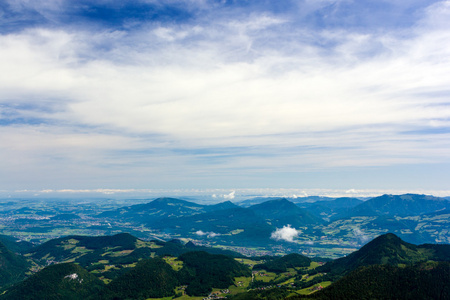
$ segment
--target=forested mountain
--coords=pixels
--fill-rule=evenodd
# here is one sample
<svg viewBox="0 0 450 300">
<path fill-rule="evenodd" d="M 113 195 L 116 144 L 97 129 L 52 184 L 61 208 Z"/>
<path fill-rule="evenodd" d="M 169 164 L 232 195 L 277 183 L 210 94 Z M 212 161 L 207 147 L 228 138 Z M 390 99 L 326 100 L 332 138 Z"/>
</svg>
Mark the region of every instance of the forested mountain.
<svg viewBox="0 0 450 300">
<path fill-rule="evenodd" d="M 279 228 L 289 224 L 295 227 L 302 227 L 320 224 L 324 223 L 322 219 L 314 216 L 307 211 L 299 207 L 293 203 L 284 198 L 280 198 L 282 199 L 270 200 L 260 204 L 253 205 L 248 208 L 254 212 L 259 216 L 270 222 L 270 224 Z"/>
<path fill-rule="evenodd" d="M 173 240 L 166 242 L 154 241 L 159 247 L 154 249 L 150 249 L 158 256 L 163 256 L 168 255 L 177 257 L 185 253 L 195 251 L 201 251 L 206 252 L 212 254 L 220 254 L 238 258 L 245 257 L 241 254 L 230 250 L 225 250 L 220 248 L 216 248 L 201 246 L 196 245 L 191 241 L 185 244 L 178 240 Z M 130 254 L 131 256 L 135 252 L 139 250 L 145 248 L 138 248 Z"/>
<path fill-rule="evenodd" d="M 179 285 L 179 281 L 177 273 L 162 258 L 152 258 L 140 261 L 134 268 L 115 279 L 101 292 L 99 298 L 104 299 L 136 299 L 159 298 L 169 296 L 173 296 L 175 288 Z"/>
<path fill-rule="evenodd" d="M 34 245 L 32 243 L 24 241 L 21 241 L 16 238 L 6 235 L 0 235 L 0 243 L 1 243 L 5 246 L 11 251 L 15 253 L 24 253 L 31 249 Z"/>
<path fill-rule="evenodd" d="M 61 262 L 71 259 L 84 265 L 88 264 L 91 261 L 96 261 L 100 255 L 104 255 L 107 254 L 106 248 L 112 248 L 117 251 L 133 250 L 137 248 L 136 244 L 139 240 L 137 238 L 127 233 L 123 233 L 112 236 L 101 236 L 97 237 L 83 236 L 70 236 L 51 240 L 28 251 L 29 256 L 36 260 L 45 260 L 53 262 Z"/>
<path fill-rule="evenodd" d="M 450 208 L 450 202 L 446 199 L 426 195 L 408 194 L 403 195 L 385 195 L 368 200 L 355 207 L 349 212 L 349 216 L 376 216 L 381 215 L 400 216 L 402 217 L 414 215 L 420 215 L 426 213 L 431 213 Z"/>
<path fill-rule="evenodd" d="M 43 299 L 66 300 L 75 300 L 88 299 L 99 292 L 105 286 L 102 282 L 79 265 L 70 263 L 50 265 L 46 268 L 14 286 L 6 291 L 6 293 L 0 296 L 0 299 L 11 300 L 38 300 Z"/>
<path fill-rule="evenodd" d="M 355 198 L 341 197 L 343 198 L 337 198 L 332 200 L 312 202 L 305 202 L 296 204 L 300 207 L 305 209 L 312 214 L 317 217 L 325 219 L 329 221 L 330 219 L 333 220 L 338 219 L 343 216 L 347 216 L 351 211 L 355 207 L 363 203 L 363 201 Z"/>
<path fill-rule="evenodd" d="M 429 260 L 444 261 L 450 261 L 450 245 L 422 245 L 418 246 L 404 242 L 394 234 L 389 233 L 378 237 L 367 244 L 360 249 L 345 257 L 334 260 L 317 269 L 320 272 L 327 272 L 336 275 L 343 275 L 361 266 L 376 265 L 392 265 L 394 266 L 408 264 L 412 264 Z"/>
<path fill-rule="evenodd" d="M 251 272 L 249 268 L 241 264 L 232 258 L 224 255 L 215 255 L 204 252 L 189 252 L 178 257 L 183 263 L 183 268 L 180 272 L 180 276 L 181 283 L 188 285 L 186 291 L 187 295 L 196 296 L 208 295 L 211 291 L 213 287 L 218 288 L 225 289 L 234 284 L 234 278 L 242 276 L 250 276 Z"/>
<path fill-rule="evenodd" d="M 226 201 L 213 205 L 209 205 L 204 207 L 205 211 L 208 212 L 223 210 L 229 209 L 233 209 L 238 207 L 238 206 L 230 201 Z"/>
<path fill-rule="evenodd" d="M 27 262 L 25 258 L 10 251 L 4 244 L 0 242 L 0 289 L 8 285 L 19 281 L 24 279 L 26 272 L 30 266 L 29 262 Z"/>
<path fill-rule="evenodd" d="M 266 202 L 268 201 L 280 199 L 280 197 L 256 197 L 249 199 L 238 202 L 237 204 L 242 207 L 248 207 Z"/>
<path fill-rule="evenodd" d="M 344 239 L 347 246 L 362 246 L 367 240 L 385 232 L 393 232 L 409 242 L 415 243 L 450 242 L 450 238 L 445 234 L 450 228 L 450 222 L 446 217 L 450 208 L 449 201 L 443 198 L 421 195 L 407 194 L 405 195 L 385 195 L 364 201 L 354 198 L 328 198 L 324 197 L 284 198 L 257 198 L 244 201 L 238 206 L 229 201 L 213 205 L 203 205 L 175 198 L 159 198 L 144 204 L 131 205 L 104 212 L 94 218 L 110 224 L 114 224 L 120 228 L 127 226 L 133 234 L 143 237 L 137 228 L 144 227 L 157 236 L 167 236 L 189 238 L 226 245 L 242 244 L 243 246 L 272 247 L 274 242 L 270 238 L 275 229 L 290 225 L 308 235 L 304 241 L 317 240 L 318 237 L 328 236 L 332 233 L 331 239 Z M 105 229 L 105 226 L 90 226 L 89 228 Z M 324 246 L 332 244 L 324 240 Z M 355 235 L 353 230 L 363 233 Z"/>
<path fill-rule="evenodd" d="M 148 203 L 122 207 L 113 211 L 108 211 L 101 214 L 98 216 L 103 218 L 107 217 L 112 218 L 117 218 L 142 223 L 156 223 L 162 220 L 170 218 L 177 218 L 183 216 L 188 216 L 199 213 L 205 212 L 205 206 L 191 202 L 174 198 L 158 198 Z"/>
<path fill-rule="evenodd" d="M 305 256 L 294 253 L 279 257 L 236 258 L 228 255 L 213 254 L 198 250 L 206 250 L 232 254 L 233 252 L 196 246 L 191 242 L 184 244 L 181 240 L 163 241 L 142 241 L 128 234 L 119 234 L 114 236 L 100 237 L 72 236 L 47 242 L 30 252 L 27 256 L 36 265 L 53 256 L 63 260 L 67 259 L 78 263 L 60 263 L 49 266 L 12 286 L 5 286 L 0 293 L 0 299 L 102 299 L 106 300 L 121 299 L 142 299 L 167 297 L 208 296 L 214 289 L 218 294 L 227 295 L 231 290 L 236 299 L 300 299 L 304 297 L 322 299 L 358 299 L 362 298 L 391 299 L 393 294 L 396 299 L 439 299 L 448 297 L 448 283 L 450 279 L 450 245 L 427 244 L 415 245 L 404 242 L 394 234 L 385 234 L 376 238 L 357 251 L 323 265 Z M 3 269 L 21 281 L 30 265 L 23 256 L 17 256 L 2 245 L 0 261 L 3 265 L 16 260 L 26 264 L 19 270 L 15 264 Z M 321 285 L 330 286 L 316 293 L 310 294 L 320 289 Z"/>
<path fill-rule="evenodd" d="M 219 239 L 222 241 L 229 241 L 234 243 L 238 243 L 243 245 L 267 243 L 269 240 L 271 232 L 274 230 L 274 226 L 268 224 L 264 219 L 257 215 L 251 210 L 247 208 L 235 207 L 237 208 L 225 209 L 168 220 L 154 225 L 154 227 L 162 231 L 180 234 L 183 236 L 199 238 L 205 237 Z"/>
<path fill-rule="evenodd" d="M 178 240 L 173 240 L 168 242 L 156 241 L 145 242 L 127 233 L 123 233 L 112 236 L 88 237 L 90 236 L 70 236 L 51 240 L 30 250 L 26 256 L 42 264 L 46 264 L 58 262 L 75 262 L 85 267 L 88 267 L 100 261 L 106 261 L 109 265 L 118 264 L 130 264 L 135 263 L 141 259 L 145 259 L 154 255 L 163 256 L 165 255 L 178 256 L 184 253 L 194 251 L 205 251 L 217 254 L 226 254 L 233 257 L 242 257 L 242 255 L 233 251 L 216 248 L 197 246 L 192 243 L 185 244 Z M 101 267 L 97 265 L 97 268 Z"/>
<path fill-rule="evenodd" d="M 238 297 L 285 297 L 297 290 L 305 294 L 312 293 L 322 283 L 326 286 L 339 279 L 359 271 L 362 277 L 377 273 L 388 278 L 394 274 L 412 274 L 413 278 L 432 277 L 434 270 L 446 278 L 442 270 L 447 265 L 433 262 L 450 261 L 450 249 L 448 233 L 450 228 L 448 200 L 429 196 L 407 194 L 398 196 L 386 195 L 363 202 L 353 198 L 323 199 L 315 203 L 295 203 L 283 198 L 272 199 L 249 207 L 240 207 L 228 201 L 213 205 L 202 205 L 174 198 L 160 198 L 145 204 L 127 206 L 105 212 L 102 218 L 90 217 L 63 209 L 49 212 L 22 208 L 17 219 L 4 214 L 5 225 L 14 224 L 17 237 L 24 238 L 34 237 L 42 221 L 50 231 L 53 225 L 70 226 L 70 233 L 76 227 L 103 229 L 108 227 L 108 232 L 125 232 L 124 227 L 147 238 L 141 239 L 126 233 L 111 235 L 90 236 L 74 235 L 50 240 L 28 250 L 31 245 L 6 236 L 0 237 L 8 246 L 0 245 L 0 285 L 6 293 L 2 297 L 18 297 L 19 290 L 14 282 L 44 287 L 52 284 L 62 291 L 39 294 L 44 297 L 53 297 L 51 293 L 63 295 L 74 289 L 75 281 L 69 284 L 51 275 L 59 269 L 41 269 L 50 264 L 75 263 L 80 267 L 80 276 L 86 272 L 98 279 L 93 290 L 80 286 L 81 290 L 89 290 L 89 297 L 82 293 L 84 299 L 117 299 L 191 295 L 206 295 L 216 289 L 232 290 L 233 295 L 253 288 L 249 293 Z M 325 264 L 325 260 L 308 258 L 298 253 L 314 256 L 337 257 L 347 255 Z M 268 257 L 266 248 L 280 254 L 293 253 L 282 257 Z M 151 278 L 153 270 L 161 275 L 158 288 Z M 226 248 L 239 251 L 253 257 L 245 257 Z M 366 267 L 379 265 L 392 267 L 370 269 Z M 127 290 L 132 282 L 136 282 L 133 290 Z M 48 282 L 38 275 L 53 279 Z M 347 212 L 347 217 L 337 218 Z M 19 230 L 29 230 L 23 235 Z M 422 268 L 432 273 L 422 273 Z M 276 289 L 273 295 L 268 289 Z M 392 233 L 379 235 L 387 231 Z M 24 285 L 22 291 L 28 291 Z"/>
<path fill-rule="evenodd" d="M 307 297 L 296 296 L 288 299 L 302 299 L 307 298 L 328 300 L 341 299 L 345 300 L 362 299 L 406 299 L 410 300 L 425 299 L 450 299 L 450 262 L 440 262 L 401 267 L 386 265 L 373 265 L 359 268 L 336 282 L 330 286 Z"/>
<path fill-rule="evenodd" d="M 306 267 L 310 266 L 311 259 L 305 256 L 296 253 L 292 253 L 279 258 L 274 259 L 261 264 L 258 264 L 253 267 L 254 270 L 266 270 L 270 272 L 280 273 L 281 272 L 286 272 L 288 268 L 295 268 Z"/>
</svg>

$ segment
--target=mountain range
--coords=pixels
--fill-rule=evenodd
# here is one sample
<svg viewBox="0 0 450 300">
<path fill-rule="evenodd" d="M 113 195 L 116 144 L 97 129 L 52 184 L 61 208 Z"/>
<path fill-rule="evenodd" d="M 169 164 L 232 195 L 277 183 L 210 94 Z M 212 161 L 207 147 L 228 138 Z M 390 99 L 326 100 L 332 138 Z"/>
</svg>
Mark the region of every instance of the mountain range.
<svg viewBox="0 0 450 300">
<path fill-rule="evenodd" d="M 361 232 L 368 232 L 370 237 L 386 231 L 394 232 L 408 241 L 416 243 L 437 242 L 450 242 L 450 238 L 444 234 L 450 229 L 450 221 L 444 217 L 449 216 L 450 203 L 447 199 L 424 195 L 406 194 L 404 195 L 385 195 L 364 201 L 354 198 L 319 198 L 314 203 L 312 198 L 304 201 L 299 200 L 295 203 L 285 198 L 268 199 L 260 198 L 256 199 L 257 204 L 247 205 L 254 202 L 241 202 L 245 207 L 234 204 L 229 201 L 213 205 L 203 205 L 175 198 L 159 198 L 148 203 L 122 207 L 115 210 L 103 212 L 97 217 L 107 219 L 113 222 L 120 221 L 147 227 L 173 237 L 182 237 L 217 241 L 224 244 L 244 243 L 245 246 L 252 245 L 257 246 L 271 244 L 271 233 L 277 229 L 289 225 L 305 233 L 325 236 L 332 231 L 343 238 L 354 235 L 354 231 Z M 354 238 L 357 243 L 364 243 L 368 239 L 360 234 Z"/>
<path fill-rule="evenodd" d="M 242 258 L 236 259 L 227 255 L 208 253 L 198 249 L 174 256 L 155 255 L 155 251 L 165 247 L 167 243 L 142 241 L 128 234 L 106 237 L 69 237 L 49 242 L 38 247 L 39 251 L 31 251 L 32 256 L 24 256 L 37 262 L 33 256 L 45 249 L 59 249 L 67 253 L 81 253 L 85 250 L 98 249 L 98 258 L 84 265 L 71 262 L 63 262 L 48 266 L 23 280 L 23 270 L 14 268 L 8 269 L 11 274 L 22 280 L 12 285 L 3 286 L 3 291 L 0 295 L 0 299 L 142 299 L 168 297 L 168 299 L 191 296 L 203 296 L 220 289 L 224 293 L 234 292 L 232 299 L 301 299 L 305 297 L 319 299 L 413 299 L 448 299 L 450 291 L 450 245 L 414 245 L 405 242 L 395 235 L 389 233 L 375 238 L 360 249 L 345 257 L 340 258 L 319 266 L 308 258 L 299 254 L 291 254 L 281 257 Z M 310 287 L 312 294 L 314 287 L 333 281 L 330 286 L 308 296 L 303 296 L 295 291 L 303 291 L 302 286 Z M 18 259 L 2 246 L 2 264 L 13 265 Z M 137 256 L 128 261 L 111 260 L 111 258 L 132 256 L 132 252 L 148 247 L 147 255 Z M 259 280 L 257 276 L 268 276 L 270 272 L 275 272 L 279 279 Z M 114 269 L 117 273 L 112 277 L 105 277 L 106 269 Z M 256 265 L 250 265 L 244 261 L 250 259 L 264 261 Z M 179 241 L 172 241 L 181 247 L 193 249 L 191 245 L 184 244 Z M 247 289 L 237 289 L 245 280 L 249 284 Z M 61 260 L 73 260 L 73 256 L 65 255 Z M 134 242 L 135 249 L 129 249 Z"/>
</svg>

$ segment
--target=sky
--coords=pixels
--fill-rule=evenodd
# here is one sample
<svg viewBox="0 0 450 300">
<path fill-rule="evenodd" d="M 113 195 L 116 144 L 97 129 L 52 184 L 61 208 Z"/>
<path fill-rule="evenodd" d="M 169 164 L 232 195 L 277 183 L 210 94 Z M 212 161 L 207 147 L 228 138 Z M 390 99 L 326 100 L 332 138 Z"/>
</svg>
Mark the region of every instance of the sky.
<svg viewBox="0 0 450 300">
<path fill-rule="evenodd" d="M 96 1 L 42 0 L 1 0 L 0 8 L 0 193 L 11 194 L 27 191 L 38 194 L 62 191 L 112 193 L 124 191 L 222 189 L 224 194 L 241 189 L 294 189 L 358 191 L 417 191 L 450 195 L 450 17 L 450 1 L 316 0 L 279 1 L 177 0 Z"/>
</svg>

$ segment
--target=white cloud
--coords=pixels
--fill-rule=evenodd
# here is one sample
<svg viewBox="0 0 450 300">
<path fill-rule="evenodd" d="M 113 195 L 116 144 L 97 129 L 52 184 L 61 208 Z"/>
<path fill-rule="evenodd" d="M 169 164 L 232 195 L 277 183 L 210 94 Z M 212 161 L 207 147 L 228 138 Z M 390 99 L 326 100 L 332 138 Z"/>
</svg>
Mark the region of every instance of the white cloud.
<svg viewBox="0 0 450 300">
<path fill-rule="evenodd" d="M 45 104 L 50 108 L 44 112 L 31 109 L 17 110 L 21 117 L 39 117 L 44 119 L 43 124 L 14 125 L 0 129 L 0 163 L 7 169 L 16 170 L 24 163 L 23 169 L 36 173 L 45 169 L 49 180 L 61 178 L 57 169 L 64 165 L 69 175 L 81 178 L 86 174 L 96 174 L 99 178 L 108 173 L 111 166 L 129 168 L 144 184 L 161 172 L 168 178 L 175 174 L 211 174 L 218 171 L 228 175 L 240 170 L 256 170 L 270 174 L 281 170 L 304 171 L 355 167 L 450 163 L 450 135 L 445 133 L 423 135 L 417 131 L 449 128 L 450 116 L 448 82 L 450 75 L 450 35 L 446 21 L 450 5 L 445 0 L 428 8 L 428 15 L 406 34 L 402 31 L 357 33 L 347 29 L 321 30 L 300 29 L 286 20 L 266 14 L 246 16 L 232 22 L 203 20 L 197 24 L 153 26 L 130 32 L 113 30 L 93 33 L 87 30 L 43 29 L 37 28 L 0 36 L 0 117 L 3 104 Z M 178 154 L 170 151 L 179 149 L 191 150 L 193 154 Z M 322 1 L 316 5 L 321 7 L 336 1 Z M 120 182 L 118 172 L 109 179 Z"/>
<path fill-rule="evenodd" d="M 235 198 L 235 191 L 230 192 L 229 194 L 225 195 L 223 195 L 223 198 L 229 200 L 231 200 Z"/>
<path fill-rule="evenodd" d="M 354 236 L 358 239 L 363 243 L 365 243 L 369 241 L 371 239 L 359 228 L 354 228 L 353 231 Z"/>
<path fill-rule="evenodd" d="M 358 191 L 354 189 L 350 189 L 344 192 L 347 194 L 357 194 L 358 192 Z"/>
<path fill-rule="evenodd" d="M 220 235 L 219 233 L 209 232 L 204 232 L 200 230 L 199 230 L 195 232 L 196 235 L 203 236 L 207 236 L 207 238 L 212 238 L 217 236 L 221 236 Z"/>
<path fill-rule="evenodd" d="M 286 225 L 288 226 L 284 226 L 281 229 L 277 228 L 276 231 L 272 232 L 271 237 L 272 239 L 279 240 L 283 240 L 289 242 L 293 242 L 296 237 L 302 232 L 291 227 L 291 225 Z"/>
</svg>

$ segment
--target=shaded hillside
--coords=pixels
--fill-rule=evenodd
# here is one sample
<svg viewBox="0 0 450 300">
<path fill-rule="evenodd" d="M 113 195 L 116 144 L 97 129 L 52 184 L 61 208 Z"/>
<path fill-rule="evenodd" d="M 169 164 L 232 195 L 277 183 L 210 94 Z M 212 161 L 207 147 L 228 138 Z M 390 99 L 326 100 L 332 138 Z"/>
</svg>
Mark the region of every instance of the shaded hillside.
<svg viewBox="0 0 450 300">
<path fill-rule="evenodd" d="M 37 247 L 32 249 L 28 252 L 33 259 L 40 260 L 65 261 L 69 259 L 76 259 L 82 256 L 87 256 L 82 259 L 86 260 L 88 256 L 94 255 L 96 257 L 106 252 L 104 248 L 115 248 L 115 251 L 128 250 L 132 250 L 136 248 L 137 238 L 127 233 L 123 233 L 112 236 L 100 236 L 96 237 L 84 236 L 69 236 L 51 240 Z"/>
<path fill-rule="evenodd" d="M 263 203 L 251 206 L 248 209 L 252 210 L 256 214 L 261 217 L 268 221 L 274 226 L 280 228 L 284 226 L 289 224 L 297 228 L 307 226 L 311 226 L 321 224 L 323 223 L 323 220 L 314 216 L 305 210 L 299 207 L 293 203 L 284 198 L 279 199 L 267 201 Z"/>
<path fill-rule="evenodd" d="M 161 256 L 169 255 L 176 257 L 188 252 L 197 251 L 203 251 L 212 254 L 220 254 L 238 258 L 243 256 L 242 254 L 229 250 L 224 250 L 219 248 L 215 248 L 195 245 L 192 241 L 185 244 L 178 240 L 173 240 L 165 243 L 159 243 L 163 246 L 160 248 L 153 249 L 156 255 Z M 141 248 L 134 251 L 129 255 L 132 255 L 136 251 L 142 249 Z"/>
<path fill-rule="evenodd" d="M 445 262 L 431 264 L 410 266 L 403 268 L 387 265 L 375 265 L 362 267 L 352 272 L 328 287 L 306 298 L 321 299 L 408 299 L 414 300 L 419 299 L 450 299 L 450 263 Z M 305 297 L 292 297 L 291 299 L 302 299 Z"/>
<path fill-rule="evenodd" d="M 431 259 L 437 261 L 450 261 L 450 244 L 425 244 L 418 246 L 418 247 L 428 255 L 428 259 Z"/>
<path fill-rule="evenodd" d="M 103 283 L 101 281 L 77 264 L 68 263 L 62 264 L 52 265 L 35 274 L 24 281 L 17 284 L 9 289 L 0 299 L 11 300 L 35 300 L 47 299 L 62 300 L 71 300 L 86 299 L 93 295 L 98 293 L 103 287 Z"/>
<path fill-rule="evenodd" d="M 133 269 L 113 280 L 101 294 L 101 299 L 141 299 L 166 297 L 174 295 L 174 290 L 177 285 L 179 285 L 177 274 L 163 259 L 159 258 L 141 260 Z"/>
<path fill-rule="evenodd" d="M 0 243 L 2 243 L 11 251 L 15 253 L 22 253 L 26 252 L 35 246 L 32 243 L 24 241 L 20 241 L 20 240 L 11 236 L 5 235 L 0 235 Z"/>
<path fill-rule="evenodd" d="M 187 236 L 192 236 L 196 238 L 217 237 L 223 240 L 232 240 L 241 243 L 248 243 L 264 241 L 268 241 L 271 233 L 274 229 L 273 226 L 268 225 L 264 220 L 249 209 L 237 207 L 235 208 L 221 210 L 174 219 L 155 225 L 155 227 L 165 232 L 169 232 L 176 233 Z"/>
<path fill-rule="evenodd" d="M 230 201 L 226 201 L 213 205 L 209 205 L 204 207 L 205 211 L 208 212 L 216 211 L 221 210 L 238 208 L 238 206 L 234 204 Z"/>
<path fill-rule="evenodd" d="M 28 269 L 30 265 L 25 258 L 12 252 L 4 245 L 0 242 L 0 288 L 1 288 L 24 279 L 25 278 L 25 274 Z"/>
<path fill-rule="evenodd" d="M 201 246 L 197 246 L 191 242 L 186 245 L 179 240 L 173 240 L 168 242 L 156 241 L 145 242 L 127 233 L 123 233 L 112 236 L 91 237 L 83 236 L 72 236 L 51 240 L 37 247 L 29 252 L 30 257 L 41 264 L 45 265 L 49 263 L 60 262 L 75 262 L 91 270 L 100 270 L 99 276 L 104 276 L 110 279 L 116 278 L 123 270 L 119 267 L 110 268 L 106 266 L 132 264 L 137 262 L 142 259 L 146 259 L 154 255 L 164 256 L 165 255 L 178 256 L 184 253 L 194 251 L 203 251 L 216 254 L 222 254 L 237 257 L 243 257 L 239 253 L 218 248 L 213 248 Z"/>
<path fill-rule="evenodd" d="M 315 216 L 326 220 L 335 219 L 348 215 L 351 210 L 358 205 L 364 202 L 356 198 L 342 197 L 344 198 L 337 198 L 333 200 L 325 201 L 319 201 L 311 203 L 308 202 L 296 204 L 300 207 L 305 209 L 309 212 Z"/>
<path fill-rule="evenodd" d="M 420 215 L 426 213 L 431 213 L 450 208 L 450 201 L 445 199 L 426 195 L 407 194 L 403 195 L 385 195 L 368 200 L 357 206 L 351 210 L 348 216 L 373 216 L 382 215 L 401 216 Z"/>
<path fill-rule="evenodd" d="M 284 256 L 267 262 L 262 264 L 258 264 L 253 267 L 254 270 L 265 270 L 271 272 L 279 273 L 282 272 L 286 272 L 288 268 L 310 267 L 311 259 L 305 256 L 298 254 L 292 253 L 294 254 L 289 254 Z"/>
<path fill-rule="evenodd" d="M 98 216 L 102 218 L 111 218 L 128 220 L 139 223 L 156 223 L 168 218 L 173 218 L 191 215 L 205 211 L 205 206 L 191 202 L 174 198 L 159 198 L 148 203 L 122 207 L 116 210 L 104 212 Z"/>
<path fill-rule="evenodd" d="M 222 255 L 215 255 L 204 252 L 189 252 L 180 256 L 179 258 L 183 263 L 183 268 L 179 271 L 181 283 L 187 285 L 186 294 L 193 296 L 200 296 L 207 295 L 211 292 L 212 288 L 218 288 L 225 289 L 234 284 L 234 278 L 241 276 L 251 276 L 251 270 L 246 266 L 239 263 L 234 259 L 230 257 Z"/>
<path fill-rule="evenodd" d="M 404 242 L 394 234 L 389 233 L 376 238 L 358 250 L 345 257 L 337 259 L 324 265 L 316 269 L 320 272 L 328 272 L 334 275 L 342 275 L 359 267 L 378 264 L 385 265 L 413 264 L 419 262 L 429 260 L 442 260 L 442 258 L 447 258 L 448 250 L 448 245 L 418 246 Z"/>
<path fill-rule="evenodd" d="M 242 202 L 237 203 L 239 206 L 248 208 L 248 207 L 266 202 L 268 201 L 280 199 L 279 197 L 257 197 L 253 198 L 241 201 Z"/>
</svg>

